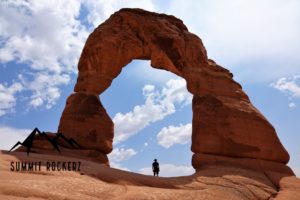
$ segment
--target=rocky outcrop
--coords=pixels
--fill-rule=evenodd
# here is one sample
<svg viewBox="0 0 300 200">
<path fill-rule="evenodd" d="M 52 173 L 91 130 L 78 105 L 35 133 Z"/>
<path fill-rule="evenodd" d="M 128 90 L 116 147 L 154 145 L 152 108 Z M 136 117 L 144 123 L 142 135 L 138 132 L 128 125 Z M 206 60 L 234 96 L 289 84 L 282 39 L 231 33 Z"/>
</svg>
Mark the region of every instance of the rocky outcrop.
<svg viewBox="0 0 300 200">
<path fill-rule="evenodd" d="M 83 148 L 95 150 L 107 154 L 112 150 L 113 132 L 113 123 L 100 102 L 99 95 L 109 87 L 113 79 L 119 75 L 123 67 L 134 59 L 140 59 L 151 60 L 151 66 L 158 69 L 163 69 L 174 73 L 184 78 L 187 82 L 187 88 L 193 95 L 192 149 L 194 153 L 193 166 L 197 169 L 201 164 L 197 154 L 201 155 L 205 154 L 241 158 L 257 159 L 286 164 L 289 159 L 289 155 L 280 142 L 273 127 L 267 120 L 251 103 L 239 84 L 233 80 L 233 75 L 227 70 L 207 58 L 206 50 L 200 38 L 190 32 L 181 20 L 169 15 L 153 13 L 138 9 L 122 9 L 113 15 L 106 21 L 95 29 L 88 39 L 82 52 L 78 66 L 79 72 L 74 92 L 68 99 L 60 121 L 58 131 L 79 141 Z"/>
<path fill-rule="evenodd" d="M 66 106 L 62 116 L 61 121 L 59 128 L 59 132 L 65 133 L 68 135 L 72 135 L 73 138 L 80 143 L 83 148 L 98 150 L 106 154 L 110 153 L 112 148 L 113 130 L 113 123 L 103 107 L 99 99 L 98 95 L 88 93 L 84 92 L 78 92 L 71 95 L 67 100 Z"/>
</svg>

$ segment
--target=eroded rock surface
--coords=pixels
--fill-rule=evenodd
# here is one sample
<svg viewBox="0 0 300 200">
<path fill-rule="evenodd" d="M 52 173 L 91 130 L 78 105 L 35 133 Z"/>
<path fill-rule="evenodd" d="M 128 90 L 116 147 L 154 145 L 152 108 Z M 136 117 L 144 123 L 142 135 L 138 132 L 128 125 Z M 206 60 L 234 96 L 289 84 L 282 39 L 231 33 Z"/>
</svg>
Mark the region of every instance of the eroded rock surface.
<svg viewBox="0 0 300 200">
<path fill-rule="evenodd" d="M 162 199 L 171 200 L 175 199 L 190 200 L 215 200 L 220 199 L 229 200 L 263 200 L 267 199 L 274 200 L 299 200 L 300 196 L 300 180 L 293 176 L 288 176 L 281 179 L 280 186 L 281 190 L 278 192 L 276 188 L 263 172 L 234 166 L 225 165 L 218 163 L 202 166 L 202 169 L 193 175 L 169 178 L 148 176 L 106 167 L 108 166 L 97 163 L 65 156 L 35 154 L 34 152 L 29 157 L 23 152 L 15 152 L 8 154 L 4 151 L 0 151 L 0 199 L 69 199 L 76 200 L 87 199 L 91 200 L 102 199 Z M 47 171 L 45 164 L 47 161 L 54 162 L 66 162 L 70 161 L 81 162 L 80 171 Z M 26 172 L 28 171 L 19 172 L 10 170 L 10 163 L 19 161 L 28 162 L 41 162 L 43 163 L 40 171 Z"/>
<path fill-rule="evenodd" d="M 82 92 L 78 92 L 69 96 L 67 100 L 66 106 L 61 120 L 64 123 L 60 123 L 59 131 L 75 139 L 84 148 L 98 150 L 102 152 L 107 154 L 111 152 L 112 147 L 113 131 L 113 123 L 100 101 L 98 95 Z"/>
<path fill-rule="evenodd" d="M 174 73 L 184 78 L 187 82 L 187 89 L 194 95 L 193 100 L 192 151 L 196 154 L 209 154 L 243 158 L 249 158 L 267 160 L 286 164 L 289 159 L 289 155 L 280 142 L 273 127 L 265 118 L 251 103 L 239 84 L 233 80 L 233 75 L 227 70 L 208 59 L 205 48 L 200 38 L 194 34 L 190 33 L 182 21 L 172 16 L 154 13 L 138 9 L 122 9 L 110 17 L 107 21 L 97 27 L 89 37 L 82 52 L 78 66 L 79 72 L 74 92 L 67 100 L 67 104 L 61 118 L 58 131 L 78 140 L 84 148 L 97 150 L 107 154 L 112 150 L 113 132 L 113 124 L 102 105 L 98 96 L 109 87 L 113 79 L 119 75 L 123 67 L 134 59 L 142 59 L 151 60 L 151 66 L 158 69 L 163 69 Z M 197 169 L 198 163 L 193 160 L 193 166 Z"/>
</svg>

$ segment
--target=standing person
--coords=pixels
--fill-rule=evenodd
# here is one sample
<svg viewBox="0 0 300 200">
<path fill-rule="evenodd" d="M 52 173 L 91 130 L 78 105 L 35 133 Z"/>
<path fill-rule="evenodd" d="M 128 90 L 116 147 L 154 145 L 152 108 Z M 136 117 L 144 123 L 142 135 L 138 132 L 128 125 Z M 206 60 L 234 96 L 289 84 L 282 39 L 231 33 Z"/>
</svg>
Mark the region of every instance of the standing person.
<svg viewBox="0 0 300 200">
<path fill-rule="evenodd" d="M 159 171 L 159 162 L 158 164 L 157 159 L 154 159 L 154 161 L 152 165 L 152 169 L 155 177 L 156 174 L 158 177 Z"/>
</svg>

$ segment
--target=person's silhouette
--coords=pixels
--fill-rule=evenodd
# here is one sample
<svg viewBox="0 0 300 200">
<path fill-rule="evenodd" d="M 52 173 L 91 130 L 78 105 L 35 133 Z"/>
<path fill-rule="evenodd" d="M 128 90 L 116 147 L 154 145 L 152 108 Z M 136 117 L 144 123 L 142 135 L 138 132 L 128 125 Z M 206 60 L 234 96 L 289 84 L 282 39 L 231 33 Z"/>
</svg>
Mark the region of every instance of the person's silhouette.
<svg viewBox="0 0 300 200">
<path fill-rule="evenodd" d="M 159 162 L 158 164 L 157 159 L 154 159 L 154 161 L 152 165 L 152 169 L 154 174 L 155 177 L 155 175 L 158 176 L 159 172 Z"/>
</svg>

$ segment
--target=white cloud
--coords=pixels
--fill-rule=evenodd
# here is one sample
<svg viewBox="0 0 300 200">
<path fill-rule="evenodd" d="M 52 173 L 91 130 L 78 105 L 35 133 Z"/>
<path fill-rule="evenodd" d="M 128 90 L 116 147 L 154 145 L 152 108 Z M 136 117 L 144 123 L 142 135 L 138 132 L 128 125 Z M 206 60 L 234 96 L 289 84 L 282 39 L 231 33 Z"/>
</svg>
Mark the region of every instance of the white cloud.
<svg viewBox="0 0 300 200">
<path fill-rule="evenodd" d="M 128 160 L 132 157 L 136 155 L 137 153 L 134 149 L 130 148 L 129 149 L 121 148 L 114 148 L 112 152 L 109 155 L 108 153 L 109 162 L 110 160 L 110 165 L 111 167 L 127 171 L 131 171 L 127 168 L 122 166 L 121 162 Z"/>
<path fill-rule="evenodd" d="M 1 44 L 0 62 L 7 62 L 13 60 L 24 63 L 28 63 L 32 70 L 45 70 L 59 73 L 60 72 L 74 70 L 75 72 L 77 61 L 85 40 L 88 34 L 85 28 L 78 19 L 80 8 L 80 1 L 67 2 L 58 0 L 42 2 L 37 0 L 31 1 L 7 1 L 1 4 L 1 15 L 0 20 L 2 22 L 2 28 L 0 32 Z"/>
<path fill-rule="evenodd" d="M 0 149 L 5 150 L 10 150 L 18 141 L 23 142 L 24 139 L 30 134 L 32 130 L 26 129 L 18 129 L 11 127 L 0 125 Z"/>
<path fill-rule="evenodd" d="M 147 147 L 148 145 L 147 141 L 146 143 L 145 141 L 144 146 Z"/>
<path fill-rule="evenodd" d="M 16 104 L 16 97 L 15 95 L 23 90 L 23 86 L 19 83 L 13 83 L 13 84 L 9 86 L 1 84 L 0 85 L 0 116 L 4 115 L 12 111 Z"/>
<path fill-rule="evenodd" d="M 297 105 L 293 102 L 292 102 L 288 104 L 288 106 L 290 109 L 294 109 L 296 106 Z"/>
<path fill-rule="evenodd" d="M 134 149 L 130 148 L 129 149 L 121 148 L 114 148 L 112 152 L 108 155 L 110 160 L 111 161 L 115 163 L 118 163 L 129 159 L 133 156 L 137 154 L 137 153 Z"/>
<path fill-rule="evenodd" d="M 163 146 L 165 148 L 169 148 L 174 145 L 177 144 L 187 144 L 191 139 L 192 128 L 192 124 L 190 123 L 189 123 L 185 125 L 180 124 L 179 126 L 170 126 L 162 128 L 156 137 L 159 145 Z"/>
<path fill-rule="evenodd" d="M 1 2 L 0 9 L 1 14 L 0 19 L 1 26 L 0 35 L 0 63 L 5 63 L 11 61 L 18 63 L 23 63 L 22 73 L 20 81 L 24 87 L 24 91 L 30 91 L 28 100 L 30 106 L 35 107 L 44 106 L 49 109 L 54 105 L 59 98 L 61 93 L 60 87 L 70 82 L 69 74 L 77 72 L 76 67 L 81 50 L 88 35 L 85 27 L 78 18 L 80 13 L 81 0 L 69 2 L 57 0 L 42 2 L 37 0 L 29 1 L 9 1 Z"/>
<path fill-rule="evenodd" d="M 153 92 L 155 90 L 155 86 L 153 85 L 145 85 L 142 90 L 143 90 L 143 94 L 146 95 Z"/>
<path fill-rule="evenodd" d="M 300 97 L 300 76 L 294 76 L 292 77 L 288 77 L 290 78 L 283 77 L 278 80 L 277 81 L 277 82 L 271 84 L 271 86 L 278 90 L 287 94 L 291 96 L 292 97 Z"/>
<path fill-rule="evenodd" d="M 300 34 L 300 1 L 294 0 L 283 1 L 279 0 L 253 0 L 249 1 L 231 0 L 224 1 L 220 0 L 207 0 L 197 1 L 173 0 L 165 12 L 172 14 L 181 19 L 186 24 L 190 31 L 196 33 L 203 41 L 208 53 L 209 57 L 227 68 L 231 69 L 238 78 L 243 80 L 259 82 L 268 82 L 283 76 L 287 76 L 300 73 L 299 63 L 300 59 L 298 52 L 300 52 L 300 41 L 298 37 Z"/>
<path fill-rule="evenodd" d="M 92 27 L 96 27 L 105 20 L 112 14 L 122 8 L 142 8 L 151 11 L 155 10 L 154 9 L 154 5 L 152 1 L 150 0 L 138 0 L 140 1 L 132 0 L 127 1 L 119 0 L 113 0 L 115 1 L 107 0 L 84 0 L 84 4 L 87 8 L 89 11 L 89 13 L 87 17 L 88 18 L 88 22 L 94 26 Z"/>
<path fill-rule="evenodd" d="M 300 39 L 298 41 L 300 17 L 300 1 L 290 0 L 286 3 L 278 0 L 255 1 L 243 1 L 233 0 L 224 2 L 215 0 L 193 1 L 176 0 L 156 6 L 151 0 L 129 1 L 117 0 L 113 1 L 105 0 L 75 0 L 71 2 L 57 0 L 42 2 L 38 0 L 26 1 L 15 1 L 10 0 L 0 3 L 0 22 L 1 26 L 0 33 L 0 63 L 4 64 L 10 61 L 25 64 L 25 71 L 32 74 L 41 73 L 56 76 L 63 76 L 77 72 L 76 66 L 81 50 L 89 33 L 113 13 L 123 7 L 137 7 L 152 11 L 166 12 L 182 19 L 188 27 L 202 38 L 210 56 L 221 64 L 234 70 L 239 77 L 252 77 L 247 81 L 252 81 L 257 79 L 266 81 L 283 76 L 300 73 L 298 65 L 300 59 L 297 53 L 300 49 Z M 47 85 L 39 91 L 31 90 L 30 104 L 35 107 L 45 105 L 48 109 L 58 100 L 61 92 L 60 88 L 64 83 L 55 86 Z M 146 76 L 139 76 L 144 78 L 150 77 L 147 72 L 147 68 L 138 67 L 132 71 L 143 70 L 138 73 Z M 48 87 L 54 98 L 50 99 L 42 94 Z M 34 75 L 26 79 L 31 82 L 36 81 Z M 168 75 L 161 77 L 155 78 L 165 80 Z M 258 62 L 250 65 L 251 61 Z M 84 8 L 84 12 L 80 12 Z"/>
<path fill-rule="evenodd" d="M 1 26 L 0 33 L 0 63 L 4 64 L 11 61 L 19 63 L 25 64 L 22 71 L 23 75 L 26 80 L 27 91 L 31 91 L 32 93 L 29 99 L 29 105 L 33 107 L 45 106 L 47 108 L 51 108 L 59 98 L 61 93 L 60 87 L 66 82 L 49 83 L 48 81 L 42 82 L 41 86 L 34 84 L 40 82 L 41 74 L 49 80 L 55 80 L 58 78 L 63 78 L 77 72 L 77 63 L 85 41 L 88 35 L 92 30 L 116 11 L 123 7 L 138 7 L 150 10 L 154 10 L 154 6 L 151 0 L 131 1 L 124 1 L 118 0 L 114 1 L 102 0 L 75 0 L 71 2 L 57 0 L 42 2 L 38 0 L 26 1 L 16 1 L 8 0 L 0 4 L 0 10 L 1 14 L 0 19 Z M 87 13 L 80 13 L 82 7 L 86 9 Z M 87 20 L 90 26 L 87 28 Z M 1 114 L 6 114 L 2 110 Z M 82 17 L 80 14 L 87 15 Z"/>
<path fill-rule="evenodd" d="M 25 91 L 31 91 L 30 100 L 28 104 L 31 108 L 32 107 L 38 108 L 36 107 L 45 106 L 48 110 L 54 105 L 59 98 L 61 93 L 59 86 L 63 85 L 67 85 L 70 81 L 70 76 L 67 74 L 51 74 L 43 72 L 38 72 L 34 74 L 34 78 L 31 82 L 21 74 L 18 75 L 18 82 L 13 83 L 10 87 L 5 88 L 5 86 L 0 83 L 0 116 L 8 113 L 5 111 L 13 110 L 16 104 L 16 94 Z"/>
<path fill-rule="evenodd" d="M 31 95 L 29 104 L 34 107 L 38 107 L 42 105 L 46 105 L 47 110 L 48 109 L 55 105 L 56 101 L 59 99 L 61 91 L 60 92 L 59 86 L 63 85 L 67 85 L 70 81 L 70 76 L 67 74 L 55 74 L 51 75 L 46 73 L 37 73 L 35 79 L 31 82 L 27 81 L 23 81 L 28 89 L 32 91 L 32 95 Z"/>
<path fill-rule="evenodd" d="M 114 143 L 116 144 L 126 140 L 132 136 L 136 134 L 150 124 L 163 119 L 167 116 L 174 113 L 176 110 L 176 105 L 183 106 L 190 104 L 192 99 L 192 95 L 187 91 L 186 87 L 186 83 L 184 79 L 171 79 L 164 86 L 161 91 L 155 90 L 155 86 L 146 85 L 143 89 L 143 94 L 145 98 L 145 103 L 142 105 L 138 105 L 134 107 L 132 111 L 124 114 L 118 113 L 114 116 L 113 121 L 115 125 L 115 134 Z"/>
<path fill-rule="evenodd" d="M 159 176 L 168 177 L 184 176 L 193 174 L 195 171 L 193 167 L 191 166 L 179 165 L 179 166 L 171 164 L 162 164 L 161 166 L 160 164 L 160 169 Z M 147 175 L 153 175 L 152 168 L 153 167 L 151 167 L 140 168 L 139 173 L 141 173 Z"/>
</svg>

